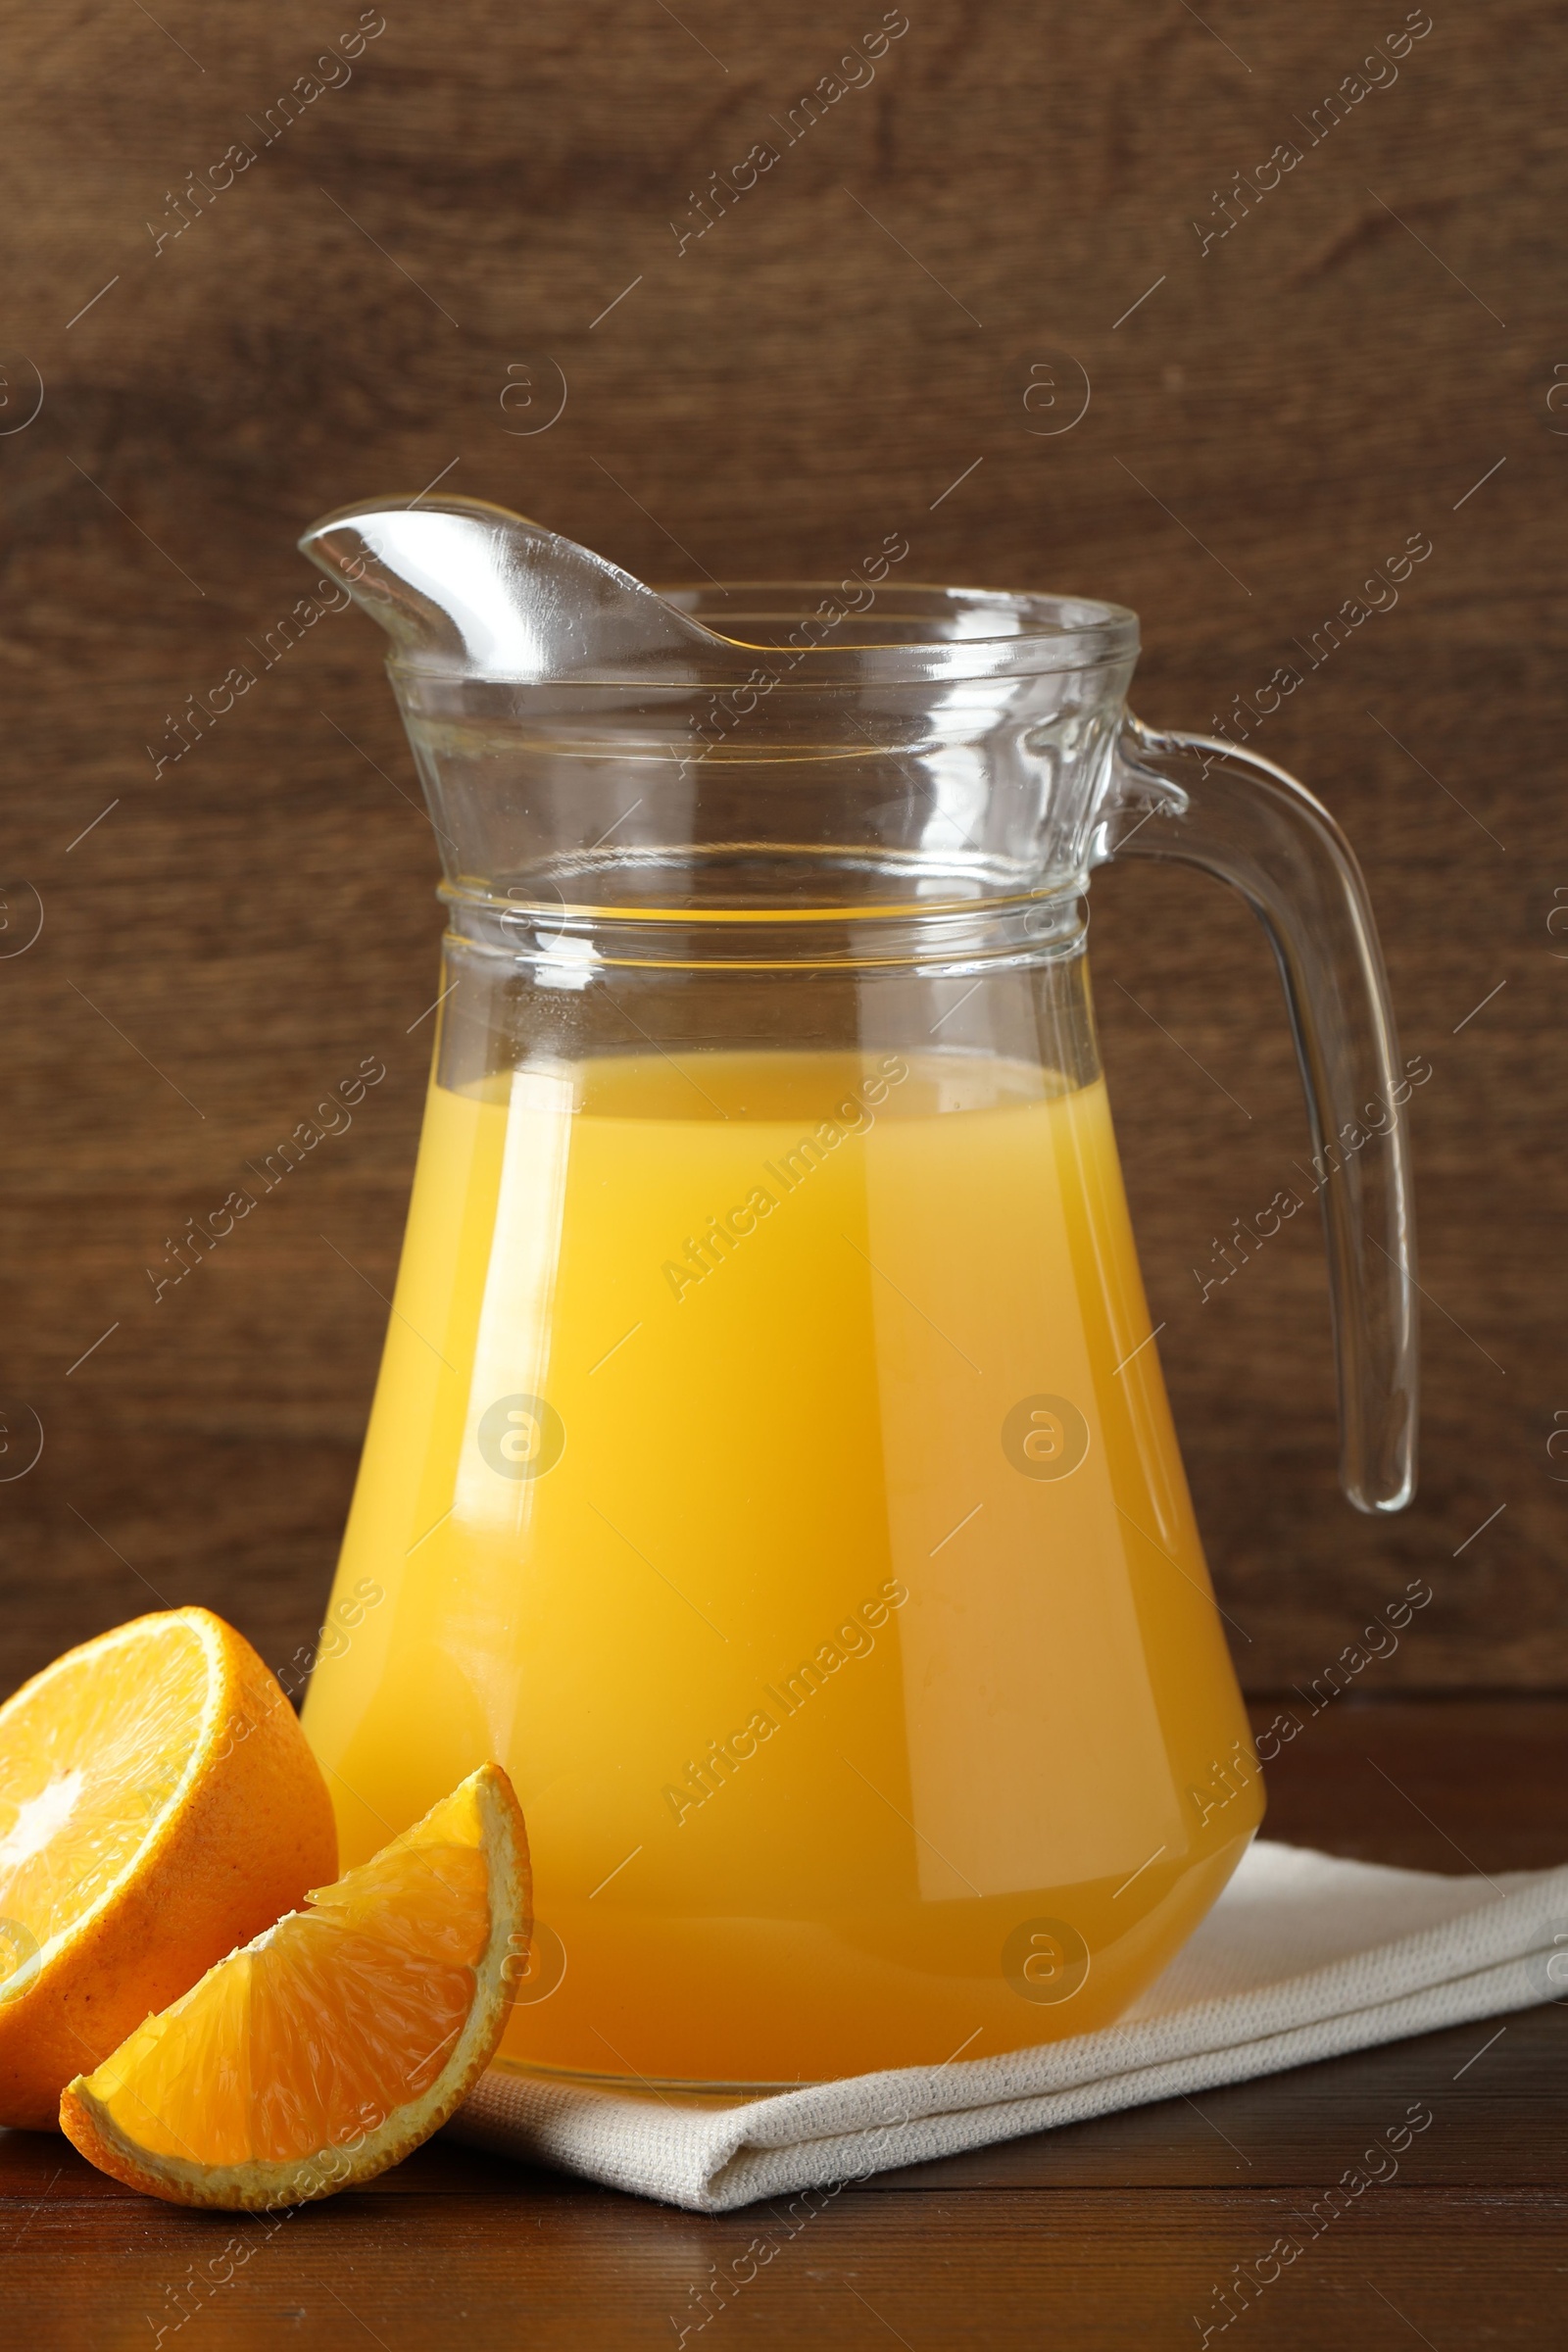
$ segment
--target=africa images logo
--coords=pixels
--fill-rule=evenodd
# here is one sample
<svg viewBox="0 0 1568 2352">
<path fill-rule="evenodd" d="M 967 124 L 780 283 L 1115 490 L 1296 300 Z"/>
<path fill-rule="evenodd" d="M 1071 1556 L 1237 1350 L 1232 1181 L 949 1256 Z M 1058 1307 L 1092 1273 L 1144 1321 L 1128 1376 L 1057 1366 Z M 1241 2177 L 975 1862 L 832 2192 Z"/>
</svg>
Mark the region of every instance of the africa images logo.
<svg viewBox="0 0 1568 2352">
<path fill-rule="evenodd" d="M 565 1446 L 565 1429 L 559 1412 L 544 1399 L 524 1393 L 497 1398 L 482 1415 L 476 1432 L 478 1448 L 487 1465 L 502 1478 L 524 1482 L 543 1476 L 558 1463 Z"/>
<path fill-rule="evenodd" d="M 1071 1475 L 1084 1462 L 1090 1447 L 1090 1430 L 1082 1411 L 1066 1397 L 1050 1394 L 1035 1394 L 1019 1399 L 1008 1412 L 1002 1426 L 1002 1447 L 1012 1468 L 1031 1480 L 1058 1480 Z"/>
</svg>

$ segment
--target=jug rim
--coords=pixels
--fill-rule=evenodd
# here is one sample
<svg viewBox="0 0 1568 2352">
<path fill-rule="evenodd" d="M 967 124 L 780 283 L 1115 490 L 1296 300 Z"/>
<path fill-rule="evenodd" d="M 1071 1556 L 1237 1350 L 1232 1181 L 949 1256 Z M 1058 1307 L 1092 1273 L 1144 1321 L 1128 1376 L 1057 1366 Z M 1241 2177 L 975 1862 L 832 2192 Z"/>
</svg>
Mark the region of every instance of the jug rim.
<svg viewBox="0 0 1568 2352">
<path fill-rule="evenodd" d="M 842 620 L 824 616 L 835 632 L 834 642 L 796 647 L 786 639 L 742 634 L 739 623 L 761 620 L 798 629 L 810 617 L 809 599 L 819 607 L 842 597 L 851 583 L 804 577 L 759 577 L 717 585 L 654 583 L 656 593 L 726 643 L 748 652 L 798 652 L 812 660 L 826 654 L 934 656 L 955 645 L 970 649 L 1040 644 L 1059 648 L 1081 641 L 1101 640 L 1083 666 L 1091 666 L 1113 652 L 1137 650 L 1140 623 L 1135 611 L 1109 601 L 1051 591 L 917 580 L 879 583 L 865 608 L 845 607 Z M 736 600 L 784 599 L 778 612 L 735 611 Z M 940 617 L 961 625 L 916 633 L 917 628 Z M 991 627 L 964 626 L 963 622 L 991 620 Z M 846 627 L 858 630 L 853 641 L 845 637 Z"/>
<path fill-rule="evenodd" d="M 749 686 L 774 694 L 812 694 L 826 687 L 915 688 L 1050 674 L 1082 674 L 1135 662 L 1141 647 L 1137 612 L 1108 600 L 1053 592 L 919 581 L 881 584 L 863 608 L 843 602 L 852 582 L 786 578 L 742 579 L 726 584 L 650 583 L 651 593 L 694 626 L 693 656 L 677 675 L 591 663 L 550 679 L 493 662 L 469 667 L 407 645 L 390 653 L 386 666 L 394 680 L 526 689 L 530 694 L 597 688 L 624 693 L 658 687 L 724 693 Z M 760 599 L 776 600 L 776 609 L 760 612 L 746 609 Z"/>
</svg>

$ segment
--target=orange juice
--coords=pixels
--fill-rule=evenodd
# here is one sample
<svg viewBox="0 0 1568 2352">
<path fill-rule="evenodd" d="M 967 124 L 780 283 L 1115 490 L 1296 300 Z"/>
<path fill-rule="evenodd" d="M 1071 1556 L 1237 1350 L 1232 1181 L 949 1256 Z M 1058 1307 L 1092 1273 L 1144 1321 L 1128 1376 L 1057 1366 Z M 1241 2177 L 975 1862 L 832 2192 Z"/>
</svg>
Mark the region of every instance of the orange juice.
<svg viewBox="0 0 1568 2352">
<path fill-rule="evenodd" d="M 432 1086 L 387 1346 L 329 1624 L 304 1721 L 335 1793 L 345 1865 L 358 1862 L 491 1755 L 511 1770 L 527 1817 L 542 1929 L 505 2046 L 526 2065 L 661 2083 L 777 2083 L 989 2052 L 1093 2029 L 1123 2010 L 1208 1907 L 1256 1826 L 1262 1795 L 1186 1491 L 1137 1267 L 1103 1087 L 983 1054 L 688 1051 L 503 1071 L 463 1092 Z"/>
</svg>

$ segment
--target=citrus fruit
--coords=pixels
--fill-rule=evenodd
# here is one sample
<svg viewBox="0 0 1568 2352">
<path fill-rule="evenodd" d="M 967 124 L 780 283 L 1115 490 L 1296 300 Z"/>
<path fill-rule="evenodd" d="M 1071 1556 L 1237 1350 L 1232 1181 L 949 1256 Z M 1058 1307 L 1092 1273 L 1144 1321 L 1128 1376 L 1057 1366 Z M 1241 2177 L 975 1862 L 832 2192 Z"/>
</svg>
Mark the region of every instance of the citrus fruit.
<svg viewBox="0 0 1568 2352">
<path fill-rule="evenodd" d="M 67 2085 L 59 2115 L 66 2134 L 98 2168 L 150 2194 L 187 2205 L 261 2211 L 310 2201 L 376 2175 L 415 2149 L 455 2111 L 496 2051 L 528 1939 L 530 1885 L 523 1819 L 505 1771 L 488 1763 L 409 1831 L 219 1964 L 161 2016 L 148 2018 L 94 2074 Z"/>
<path fill-rule="evenodd" d="M 280 1687 L 249 1642 L 207 1609 L 191 1607 L 141 1617 L 65 1654 L 0 1705 L 0 2124 L 55 2129 L 63 2084 L 109 2054 L 139 2020 L 186 1990 L 215 1960 L 300 1900 L 308 1886 L 336 1869 L 336 1837 L 327 1787 Z"/>
</svg>

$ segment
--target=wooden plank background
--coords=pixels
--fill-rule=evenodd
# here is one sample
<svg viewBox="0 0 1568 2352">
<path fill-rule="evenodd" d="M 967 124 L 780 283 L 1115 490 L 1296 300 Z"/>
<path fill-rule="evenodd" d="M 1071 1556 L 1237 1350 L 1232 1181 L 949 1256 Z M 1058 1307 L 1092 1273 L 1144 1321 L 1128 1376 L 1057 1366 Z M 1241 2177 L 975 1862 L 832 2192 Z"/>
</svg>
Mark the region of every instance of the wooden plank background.
<svg viewBox="0 0 1568 2352">
<path fill-rule="evenodd" d="M 0 1686 L 154 1600 L 211 1602 L 283 1665 L 317 1624 L 348 1498 L 393 1278 L 420 1108 L 438 934 L 434 857 L 370 627 L 323 617 L 176 763 L 170 718 L 260 648 L 309 585 L 291 542 L 315 514 L 354 497 L 445 483 L 525 509 L 653 578 L 828 574 L 892 528 L 929 579 L 1077 590 L 1132 603 L 1146 622 L 1138 707 L 1153 722 L 1201 727 L 1254 690 L 1413 532 L 1434 547 L 1398 596 L 1320 665 L 1257 738 L 1337 808 L 1368 868 L 1404 1036 L 1435 1073 L 1412 1105 L 1427 1293 L 1425 1479 L 1416 1508 L 1393 1524 L 1360 1521 L 1338 1496 L 1324 1273 L 1305 1215 L 1202 1305 L 1211 1241 L 1288 1183 L 1305 1132 L 1272 966 L 1245 910 L 1199 879 L 1133 866 L 1097 879 L 1094 971 L 1151 1297 L 1202 1524 L 1253 1690 L 1310 1678 L 1414 1575 L 1436 1595 L 1366 1688 L 1563 1685 L 1568 1429 L 1561 1136 L 1568 838 L 1559 774 L 1561 495 L 1568 422 L 1559 247 L 1568 142 L 1541 102 L 1562 66 L 1562 32 L 1541 3 L 1434 13 L 1400 56 L 1403 9 L 1181 1 L 908 0 L 907 15 L 817 0 L 769 14 L 706 1 L 372 8 L 10 5 L 6 15 L 8 323 L 0 427 L 7 897 L 0 961 L 5 1426 Z M 158 1305 L 145 1270 L 367 1055 L 387 1067 L 342 1133 Z M 761 141 L 779 162 L 702 236 L 698 198 Z M 1025 396 L 1047 368 L 1093 396 L 1072 429 Z M 786 145 L 791 107 L 834 74 L 842 93 Z M 1256 169 L 1285 141 L 1301 159 L 1262 194 Z"/>
</svg>

